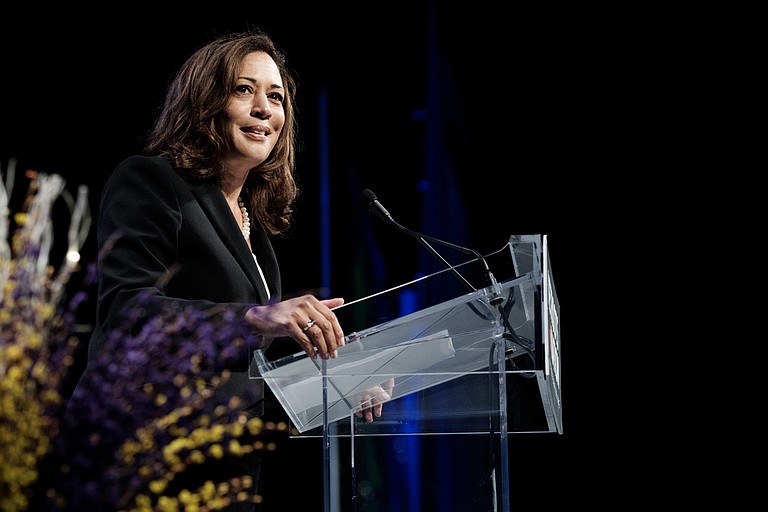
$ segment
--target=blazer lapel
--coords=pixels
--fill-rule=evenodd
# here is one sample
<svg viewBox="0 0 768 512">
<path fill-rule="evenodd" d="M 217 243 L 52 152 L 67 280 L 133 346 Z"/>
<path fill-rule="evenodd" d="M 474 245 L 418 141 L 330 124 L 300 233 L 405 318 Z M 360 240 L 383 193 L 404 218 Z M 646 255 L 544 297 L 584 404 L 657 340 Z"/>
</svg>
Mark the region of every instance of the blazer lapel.
<svg viewBox="0 0 768 512">
<path fill-rule="evenodd" d="M 209 220 L 220 237 L 244 271 L 251 283 L 257 291 L 262 303 L 266 303 L 269 295 L 260 276 L 252 254 L 234 220 L 224 197 L 219 187 L 211 183 L 206 183 L 191 189 Z M 266 244 L 272 245 L 267 239 Z M 253 225 L 252 232 L 257 227 Z"/>
</svg>

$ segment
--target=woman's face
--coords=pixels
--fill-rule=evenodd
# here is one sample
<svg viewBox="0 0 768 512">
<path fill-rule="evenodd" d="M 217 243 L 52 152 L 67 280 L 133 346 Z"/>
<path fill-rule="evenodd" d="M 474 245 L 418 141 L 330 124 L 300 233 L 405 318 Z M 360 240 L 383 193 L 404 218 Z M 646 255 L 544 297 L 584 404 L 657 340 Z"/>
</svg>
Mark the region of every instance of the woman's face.
<svg viewBox="0 0 768 512">
<path fill-rule="evenodd" d="M 270 56 L 263 52 L 254 52 L 246 56 L 241 65 L 235 86 L 235 91 L 226 107 L 219 116 L 217 123 L 228 143 L 223 155 L 223 160 L 229 172 L 246 173 L 252 168 L 262 163 L 268 158 L 278 139 L 285 122 L 284 100 L 286 92 L 277 66 Z"/>
</svg>

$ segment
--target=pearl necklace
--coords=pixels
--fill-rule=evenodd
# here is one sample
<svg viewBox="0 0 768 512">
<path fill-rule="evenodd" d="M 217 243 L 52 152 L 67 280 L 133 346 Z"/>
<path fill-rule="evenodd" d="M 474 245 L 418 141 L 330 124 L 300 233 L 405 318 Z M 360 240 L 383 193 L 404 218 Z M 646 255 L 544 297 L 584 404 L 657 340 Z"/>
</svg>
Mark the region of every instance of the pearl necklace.
<svg viewBox="0 0 768 512">
<path fill-rule="evenodd" d="M 241 230 L 243 235 L 246 240 L 249 240 L 251 223 L 250 222 L 249 214 L 241 197 L 238 197 L 238 203 L 242 215 L 243 221 L 242 229 Z"/>
</svg>

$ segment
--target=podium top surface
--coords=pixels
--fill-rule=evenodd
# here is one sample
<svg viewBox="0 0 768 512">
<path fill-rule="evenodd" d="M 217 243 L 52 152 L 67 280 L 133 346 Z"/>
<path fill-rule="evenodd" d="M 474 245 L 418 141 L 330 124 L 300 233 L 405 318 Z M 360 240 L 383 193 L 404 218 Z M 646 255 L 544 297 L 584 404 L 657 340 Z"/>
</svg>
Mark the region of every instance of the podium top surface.
<svg viewBox="0 0 768 512">
<path fill-rule="evenodd" d="M 513 276 L 487 287 L 461 294 L 404 315 L 346 334 L 347 344 L 337 350 L 337 357 L 329 360 L 311 359 L 302 351 L 270 362 L 262 351 L 256 351 L 251 364 L 252 376 L 266 381 L 300 432 L 305 432 L 349 417 L 374 400 L 391 402 L 429 390 L 431 395 L 463 382 L 465 388 L 481 387 L 469 395 L 487 392 L 489 371 L 509 375 L 511 381 L 521 376 L 529 379 L 546 381 L 546 373 L 537 350 L 541 351 L 541 314 L 542 268 L 538 235 L 528 235 L 523 239 L 511 237 L 506 258 Z M 397 289 L 354 303 L 344 309 L 346 313 L 367 314 L 374 308 L 377 312 L 383 294 L 426 292 L 431 286 L 446 290 L 445 282 L 457 283 L 446 271 Z M 449 407 L 458 409 L 449 413 L 444 403 L 427 405 L 419 410 L 420 417 L 465 415 L 476 400 L 470 397 Z M 492 398 L 480 415 L 487 419 L 487 413 L 498 409 L 498 403 Z M 541 393 L 541 384 L 537 384 L 535 393 Z M 551 428 L 553 422 L 547 421 L 546 431 Z M 398 410 L 389 403 L 386 410 Z"/>
</svg>

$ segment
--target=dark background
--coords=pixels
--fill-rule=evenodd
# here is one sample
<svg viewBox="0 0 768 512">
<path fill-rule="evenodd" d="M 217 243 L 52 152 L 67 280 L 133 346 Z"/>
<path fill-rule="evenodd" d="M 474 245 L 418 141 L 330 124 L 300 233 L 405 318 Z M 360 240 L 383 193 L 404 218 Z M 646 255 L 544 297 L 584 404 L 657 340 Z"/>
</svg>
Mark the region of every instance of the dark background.
<svg viewBox="0 0 768 512">
<path fill-rule="evenodd" d="M 418 273 L 423 251 L 414 241 L 379 224 L 360 208 L 360 191 L 370 187 L 401 225 L 486 253 L 501 247 L 511 234 L 547 233 L 562 312 L 564 434 L 513 437 L 514 456 L 526 460 L 525 470 L 513 473 L 513 486 L 536 498 L 580 475 L 587 460 L 600 467 L 599 478 L 612 481 L 634 441 L 618 433 L 626 424 L 610 406 L 618 400 L 615 389 L 606 389 L 606 373 L 616 369 L 614 339 L 595 326 L 610 323 L 619 298 L 635 281 L 612 274 L 636 249 L 624 239 L 630 229 L 641 239 L 654 235 L 645 221 L 650 208 L 662 208 L 674 191 L 662 185 L 649 197 L 650 183 L 667 183 L 696 154 L 702 159 L 710 149 L 697 136 L 706 130 L 710 111 L 699 107 L 712 90 L 712 62 L 723 59 L 717 27 L 702 12 L 544 6 L 536 7 L 480 2 L 450 4 L 420 0 L 406 3 L 388 2 L 372 8 L 356 2 L 303 6 L 286 3 L 159 6 L 115 5 L 106 10 L 3 8 L 0 41 L 2 95 L 0 101 L 0 161 L 5 172 L 10 158 L 17 158 L 19 168 L 61 174 L 71 187 L 88 184 L 94 214 L 102 185 L 117 162 L 140 150 L 141 137 L 151 126 L 173 73 L 191 52 L 220 33 L 256 26 L 267 30 L 286 51 L 299 80 L 299 131 L 305 145 L 298 165 L 303 195 L 298 205 L 296 227 L 289 239 L 276 241 L 287 295 L 308 289 L 353 300 L 361 292 L 349 268 L 371 248 L 362 241 L 372 233 L 385 276 L 367 284 L 364 294 L 408 280 Z M 321 226 L 319 184 L 322 167 L 330 171 L 330 226 Z M 331 288 L 322 282 L 319 246 L 321 233 L 331 237 Z M 423 187 L 438 175 L 441 186 Z M 95 250 L 90 238 L 84 252 Z M 610 273 L 608 292 L 602 279 Z"/>
</svg>

